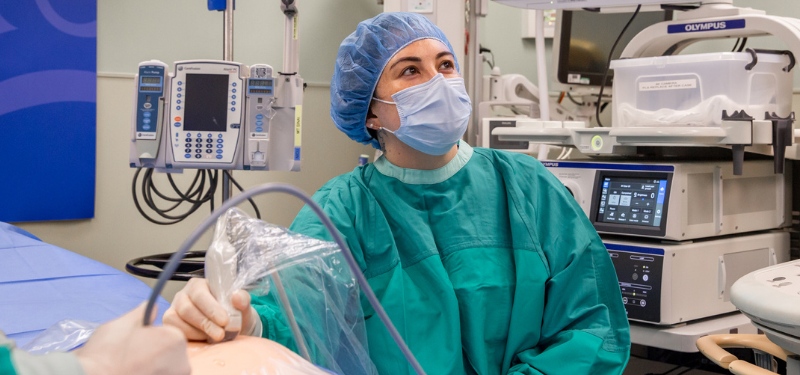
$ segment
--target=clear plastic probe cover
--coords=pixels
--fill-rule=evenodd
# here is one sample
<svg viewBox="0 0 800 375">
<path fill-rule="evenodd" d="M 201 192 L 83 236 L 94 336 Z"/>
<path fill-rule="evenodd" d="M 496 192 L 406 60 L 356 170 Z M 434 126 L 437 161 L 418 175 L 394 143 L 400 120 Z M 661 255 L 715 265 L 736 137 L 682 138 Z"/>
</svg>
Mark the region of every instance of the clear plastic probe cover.
<svg viewBox="0 0 800 375">
<path fill-rule="evenodd" d="M 333 242 L 318 240 L 251 217 L 234 207 L 218 220 L 212 242 L 207 253 L 206 277 L 215 296 L 221 303 L 225 301 L 229 303 L 234 292 L 243 289 L 267 301 L 273 301 L 280 321 L 275 323 L 288 328 L 287 314 L 272 280 L 277 275 L 283 285 L 292 311 L 308 348 L 313 363 L 342 375 L 378 374 L 369 357 L 364 319 L 360 298 L 360 288 L 339 247 Z M 209 275 L 208 259 L 213 259 L 219 263 Z M 297 350 L 296 346 L 290 345 L 290 349 Z M 223 303 L 227 310 L 233 308 Z"/>
</svg>

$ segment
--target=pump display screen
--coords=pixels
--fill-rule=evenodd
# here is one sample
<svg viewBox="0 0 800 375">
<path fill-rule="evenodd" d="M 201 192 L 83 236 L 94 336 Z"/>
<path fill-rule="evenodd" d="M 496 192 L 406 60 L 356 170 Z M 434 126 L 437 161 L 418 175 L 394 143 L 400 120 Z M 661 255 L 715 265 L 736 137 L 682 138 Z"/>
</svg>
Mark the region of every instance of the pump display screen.
<svg viewBox="0 0 800 375">
<path fill-rule="evenodd" d="M 161 91 L 161 87 L 140 87 L 140 91 L 150 91 L 157 92 Z"/>
<path fill-rule="evenodd" d="M 141 78 L 141 83 L 146 84 L 160 84 L 161 82 L 161 78 L 159 77 L 150 77 L 146 76 Z"/>
<path fill-rule="evenodd" d="M 249 82 L 250 86 L 269 87 L 273 86 L 272 85 L 272 80 L 255 80 L 251 79 Z"/>
<path fill-rule="evenodd" d="M 668 183 L 667 179 L 604 176 L 601 180 L 602 185 L 600 188 L 596 222 L 625 224 L 630 225 L 654 227 L 660 227 L 664 213 L 664 209 Z"/>
<path fill-rule="evenodd" d="M 183 129 L 187 131 L 226 131 L 228 111 L 228 89 L 229 79 L 228 75 L 214 74 L 187 74 L 185 83 L 183 87 L 185 93 L 184 108 L 184 124 Z"/>
</svg>

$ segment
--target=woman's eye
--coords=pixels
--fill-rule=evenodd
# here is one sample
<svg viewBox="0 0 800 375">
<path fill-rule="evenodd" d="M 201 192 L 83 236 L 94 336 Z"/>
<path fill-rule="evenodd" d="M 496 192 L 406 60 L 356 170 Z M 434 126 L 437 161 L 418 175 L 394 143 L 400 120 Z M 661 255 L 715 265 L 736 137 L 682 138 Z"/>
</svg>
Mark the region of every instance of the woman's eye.
<svg viewBox="0 0 800 375">
<path fill-rule="evenodd" d="M 449 61 L 443 61 L 440 66 L 440 69 L 446 70 L 449 69 L 453 69 L 454 67 L 454 63 L 448 60 Z"/>
<path fill-rule="evenodd" d="M 417 68 L 412 66 L 413 67 L 407 67 L 407 68 L 403 70 L 402 74 L 405 75 L 412 75 L 418 73 Z"/>
</svg>

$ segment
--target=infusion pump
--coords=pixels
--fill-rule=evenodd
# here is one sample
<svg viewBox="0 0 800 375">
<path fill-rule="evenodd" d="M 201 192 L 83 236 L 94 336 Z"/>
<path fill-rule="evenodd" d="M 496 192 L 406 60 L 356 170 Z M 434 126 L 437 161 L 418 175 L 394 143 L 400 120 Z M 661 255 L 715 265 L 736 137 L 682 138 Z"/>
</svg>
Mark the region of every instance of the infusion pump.
<svg viewBox="0 0 800 375">
<path fill-rule="evenodd" d="M 564 185 L 574 197 L 599 233 L 653 238 L 680 241 L 781 228 L 790 225 L 791 174 L 774 174 L 772 160 L 745 161 L 743 176 L 734 175 L 732 162 L 624 163 L 581 161 L 548 161 L 542 162 Z"/>
<path fill-rule="evenodd" d="M 170 75 L 167 64 L 156 60 L 140 63 L 136 80 L 131 131 L 130 166 L 155 168 L 167 170 L 196 169 L 260 170 L 300 171 L 301 118 L 303 80 L 297 75 L 280 75 L 278 79 L 273 77 L 273 70 L 269 65 L 259 64 L 251 67 L 235 62 L 204 60 L 180 61 L 174 63 L 174 71 Z"/>
</svg>

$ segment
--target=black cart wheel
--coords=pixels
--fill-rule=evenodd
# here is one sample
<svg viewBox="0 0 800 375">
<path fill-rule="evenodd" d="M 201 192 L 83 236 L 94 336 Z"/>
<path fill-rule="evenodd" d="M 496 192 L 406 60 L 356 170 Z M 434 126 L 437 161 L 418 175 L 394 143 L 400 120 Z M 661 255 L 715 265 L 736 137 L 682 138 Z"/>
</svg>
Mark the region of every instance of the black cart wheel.
<svg viewBox="0 0 800 375">
<path fill-rule="evenodd" d="M 173 253 L 151 255 L 131 260 L 126 265 L 126 270 L 131 274 L 142 277 L 157 279 L 161 272 L 168 262 Z M 187 281 L 192 278 L 204 278 L 204 260 L 206 251 L 193 251 L 188 253 L 180 263 L 176 271 L 170 280 L 177 281 Z"/>
</svg>

